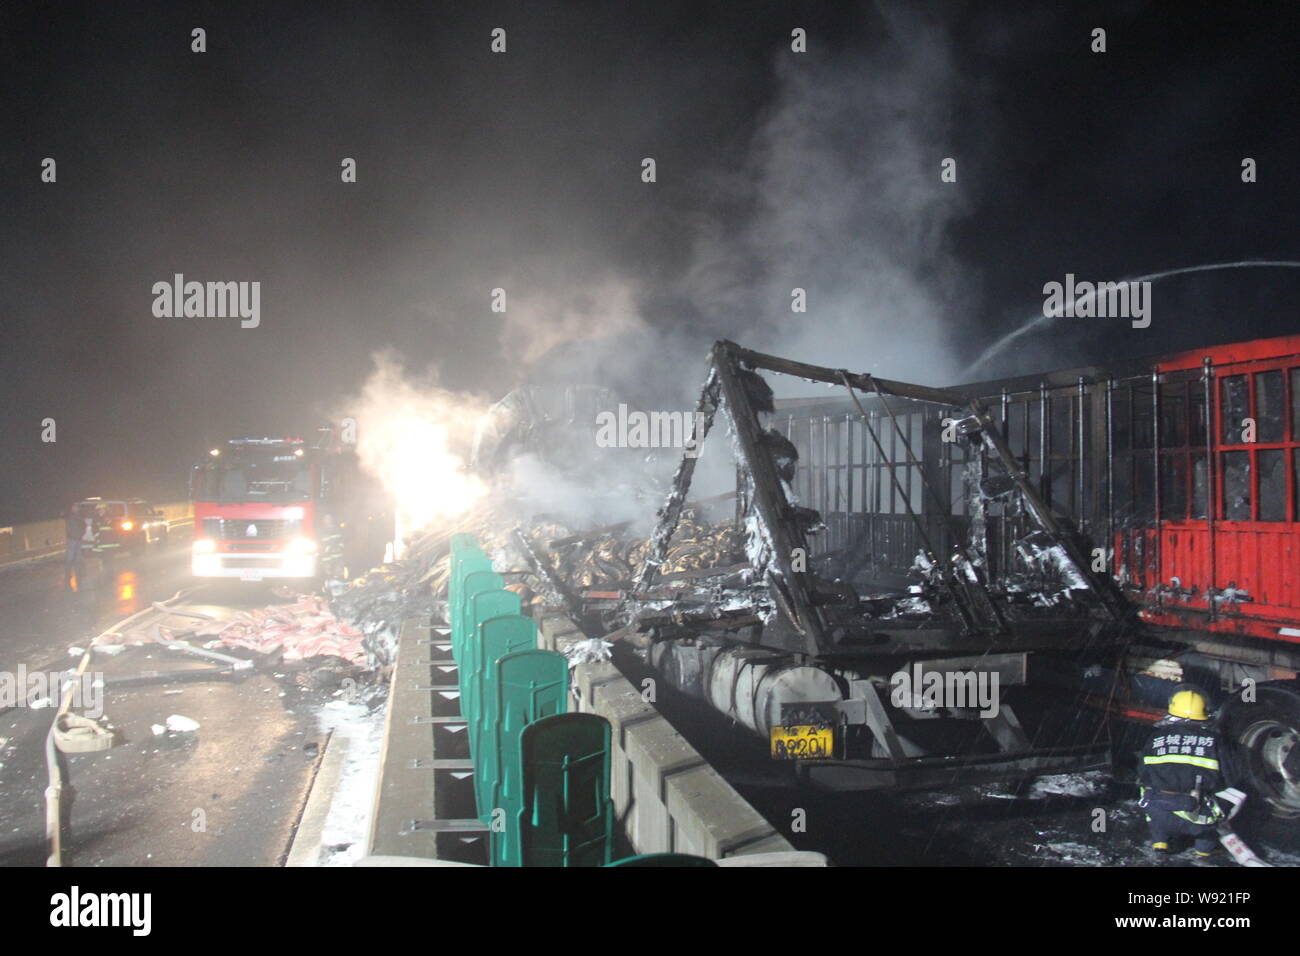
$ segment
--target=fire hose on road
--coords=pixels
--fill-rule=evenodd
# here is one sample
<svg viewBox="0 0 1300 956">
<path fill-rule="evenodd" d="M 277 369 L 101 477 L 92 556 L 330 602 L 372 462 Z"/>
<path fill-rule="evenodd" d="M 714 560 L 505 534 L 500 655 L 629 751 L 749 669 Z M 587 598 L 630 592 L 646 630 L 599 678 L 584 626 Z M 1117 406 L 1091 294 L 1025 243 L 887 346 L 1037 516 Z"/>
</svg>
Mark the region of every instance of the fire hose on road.
<svg viewBox="0 0 1300 956">
<path fill-rule="evenodd" d="M 84 676 L 97 644 L 106 637 L 119 634 L 120 629 L 147 614 L 160 612 L 173 613 L 167 606 L 187 596 L 194 588 L 183 589 L 165 601 L 157 602 L 134 613 L 98 635 L 88 644 L 71 679 L 67 680 L 61 691 L 59 706 L 46 736 L 45 752 L 49 784 L 45 790 L 46 834 L 50 850 L 46 866 L 62 867 L 62 798 L 65 782 L 59 759 L 59 752 L 93 752 L 106 749 L 112 744 L 112 735 L 94 722 L 69 712 L 78 683 Z"/>
</svg>

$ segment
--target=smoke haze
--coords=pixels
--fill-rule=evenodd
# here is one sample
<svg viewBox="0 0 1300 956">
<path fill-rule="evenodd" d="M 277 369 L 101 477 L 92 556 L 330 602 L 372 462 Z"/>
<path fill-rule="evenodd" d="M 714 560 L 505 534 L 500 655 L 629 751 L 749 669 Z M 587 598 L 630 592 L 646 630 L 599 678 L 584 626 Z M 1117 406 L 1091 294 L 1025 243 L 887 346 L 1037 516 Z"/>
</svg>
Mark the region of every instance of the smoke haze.
<svg viewBox="0 0 1300 956">
<path fill-rule="evenodd" d="M 606 383 L 637 408 L 674 410 L 694 406 L 711 342 L 719 337 L 812 362 L 943 384 L 1041 304 L 1042 283 L 1068 273 L 1099 279 L 1243 257 L 1296 259 L 1300 183 L 1285 173 L 1300 148 L 1294 7 L 1202 10 L 1194 18 L 1126 0 L 1078 11 L 912 3 L 495 3 L 394 6 L 227 4 L 201 10 L 209 51 L 190 53 L 195 12 L 175 6 L 59 8 L 15 2 L 0 9 L 0 40 L 13 78 L 0 92 L 14 132 L 0 147 L 7 213 L 0 225 L 0 292 L 5 297 L 0 522 L 49 517 L 86 494 L 183 498 L 188 468 L 212 443 L 231 436 L 306 433 L 368 391 L 374 353 L 391 349 L 407 370 L 385 386 L 403 403 L 404 381 L 422 397 L 430 368 L 448 455 L 463 456 L 461 419 L 524 382 Z M 1078 321 L 1023 340 L 982 374 L 989 377 L 1292 331 L 1297 274 L 1183 277 L 1158 286 L 1152 328 L 1140 333 Z M 178 272 L 197 281 L 260 281 L 262 324 L 151 316 L 151 285 Z M 1104 20 L 1112 51 L 1090 54 L 1088 32 Z M 490 52 L 490 30 L 505 25 L 510 52 Z M 1240 183 L 1241 156 L 1258 161 L 1259 182 Z M 40 181 L 42 158 L 58 160 L 58 183 Z M 790 50 L 792 28 L 807 30 L 807 53 Z M 58 421 L 58 442 L 41 442 L 44 418 Z M 940 181 L 941 162 L 956 159 L 957 182 Z M 339 180 L 344 158 L 356 160 L 356 183 Z M 640 181 L 645 157 L 656 159 L 657 182 Z M 791 312 L 792 289 L 806 291 L 807 312 Z M 817 389 L 773 380 L 784 395 Z M 496 288 L 506 290 L 506 312 L 491 310 Z"/>
</svg>

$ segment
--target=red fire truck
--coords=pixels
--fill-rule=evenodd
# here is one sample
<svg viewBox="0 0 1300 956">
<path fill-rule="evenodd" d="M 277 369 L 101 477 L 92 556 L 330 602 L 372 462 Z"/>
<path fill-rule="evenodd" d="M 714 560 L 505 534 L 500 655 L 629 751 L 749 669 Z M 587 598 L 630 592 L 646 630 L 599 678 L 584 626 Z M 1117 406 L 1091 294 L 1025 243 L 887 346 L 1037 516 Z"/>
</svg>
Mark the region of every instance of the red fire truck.
<svg viewBox="0 0 1300 956">
<path fill-rule="evenodd" d="M 195 536 L 192 548 L 192 570 L 195 576 L 229 578 L 255 582 L 267 579 L 312 579 L 331 569 L 324 567 L 331 559 L 343 560 L 341 538 L 331 554 L 332 536 L 352 534 L 359 522 L 374 521 L 380 515 L 363 513 L 362 482 L 351 451 L 339 442 L 333 430 L 325 428 L 312 443 L 299 438 L 241 438 L 228 440 L 209 450 L 207 458 L 193 467 L 191 478 Z"/>
</svg>

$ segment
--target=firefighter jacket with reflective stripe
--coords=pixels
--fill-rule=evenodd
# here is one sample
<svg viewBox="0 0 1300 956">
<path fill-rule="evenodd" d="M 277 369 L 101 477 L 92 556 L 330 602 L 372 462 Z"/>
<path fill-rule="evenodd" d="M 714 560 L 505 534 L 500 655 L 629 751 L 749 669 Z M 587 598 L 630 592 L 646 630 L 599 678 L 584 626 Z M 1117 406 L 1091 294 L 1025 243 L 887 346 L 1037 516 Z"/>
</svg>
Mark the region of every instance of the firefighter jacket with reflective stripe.
<svg viewBox="0 0 1300 956">
<path fill-rule="evenodd" d="M 339 533 L 335 532 L 324 535 L 321 540 L 322 552 L 325 557 L 332 557 L 342 555 L 344 548 L 343 536 Z"/>
<path fill-rule="evenodd" d="M 1196 790 L 1200 795 L 1213 794 L 1225 786 L 1225 770 L 1222 766 L 1218 730 L 1208 721 L 1198 721 L 1171 717 L 1162 720 L 1155 725 L 1142 752 L 1138 778 L 1146 788 L 1174 793 L 1189 794 Z"/>
</svg>

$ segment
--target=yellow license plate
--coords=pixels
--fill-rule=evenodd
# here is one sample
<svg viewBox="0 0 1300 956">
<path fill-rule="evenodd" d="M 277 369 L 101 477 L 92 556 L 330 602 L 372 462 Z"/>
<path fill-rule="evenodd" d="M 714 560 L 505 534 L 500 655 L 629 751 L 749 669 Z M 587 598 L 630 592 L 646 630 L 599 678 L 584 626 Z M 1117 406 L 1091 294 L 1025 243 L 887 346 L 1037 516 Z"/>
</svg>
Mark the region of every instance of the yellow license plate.
<svg viewBox="0 0 1300 956">
<path fill-rule="evenodd" d="M 786 760 L 809 759 L 830 759 L 833 755 L 834 736 L 832 728 L 813 725 L 796 725 L 788 727 L 776 726 L 770 728 L 771 758 Z"/>
</svg>

